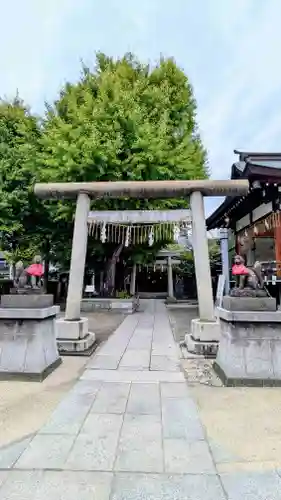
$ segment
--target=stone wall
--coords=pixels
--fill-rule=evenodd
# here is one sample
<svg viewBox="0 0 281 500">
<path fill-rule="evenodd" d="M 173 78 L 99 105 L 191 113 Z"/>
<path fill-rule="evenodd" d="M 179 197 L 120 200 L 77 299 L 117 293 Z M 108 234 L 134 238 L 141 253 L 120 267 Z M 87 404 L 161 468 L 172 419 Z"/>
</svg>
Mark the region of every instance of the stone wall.
<svg viewBox="0 0 281 500">
<path fill-rule="evenodd" d="M 137 310 L 139 306 L 139 300 L 135 298 L 130 299 L 100 298 L 84 298 L 81 302 L 81 312 L 95 312 L 99 310 L 106 310 L 116 312 L 120 311 L 124 313 L 131 314 Z"/>
</svg>

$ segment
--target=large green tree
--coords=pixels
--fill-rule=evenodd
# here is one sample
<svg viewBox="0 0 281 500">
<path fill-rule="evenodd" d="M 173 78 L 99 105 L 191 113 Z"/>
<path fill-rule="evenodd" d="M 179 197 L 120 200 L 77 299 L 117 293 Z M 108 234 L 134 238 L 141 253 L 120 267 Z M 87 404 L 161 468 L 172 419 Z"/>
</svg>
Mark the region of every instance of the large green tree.
<svg viewBox="0 0 281 500">
<path fill-rule="evenodd" d="M 35 177 L 36 165 L 36 157 L 39 145 L 40 129 L 36 117 L 32 116 L 28 109 L 17 96 L 12 102 L 0 101 L 0 232 L 1 236 L 0 249 L 19 255 L 19 247 L 28 252 L 30 244 L 30 233 L 34 233 L 37 222 L 37 202 L 32 193 L 32 185 Z"/>
<path fill-rule="evenodd" d="M 188 78 L 172 59 L 161 58 L 158 64 L 151 66 L 143 64 L 130 54 L 116 60 L 99 53 L 93 70 L 83 65 L 80 81 L 76 83 L 67 83 L 61 92 L 58 100 L 48 107 L 43 126 L 42 149 L 40 156 L 40 178 L 44 181 L 96 181 L 193 179 L 205 178 L 208 174 L 205 151 L 200 140 L 196 124 L 196 104 L 191 86 Z M 126 200 L 93 200 L 93 208 L 98 209 L 161 208 L 174 208 L 178 206 L 186 206 L 186 200 Z M 66 233 L 70 230 L 74 210 L 73 203 L 61 201 L 54 210 L 53 219 L 64 226 Z M 67 238 L 64 238 L 64 249 L 67 245 Z"/>
<path fill-rule="evenodd" d="M 0 100 L 0 250 L 5 252 L 6 258 L 13 264 L 18 260 L 29 261 L 36 253 L 40 252 L 45 260 L 46 279 L 47 275 L 49 258 L 55 242 L 61 242 L 62 234 L 59 224 L 50 217 L 50 206 L 41 202 L 34 196 L 33 187 L 36 181 L 40 167 L 39 158 L 39 152 L 42 147 L 40 140 L 42 132 L 39 118 L 33 115 L 21 99 L 17 96 L 13 101 Z"/>
<path fill-rule="evenodd" d="M 196 105 L 188 78 L 172 59 L 162 59 L 156 67 L 151 68 L 138 62 L 130 54 L 116 61 L 98 53 L 94 72 L 84 67 L 80 81 L 74 84 L 67 84 L 62 91 L 59 99 L 49 109 L 45 122 L 43 140 L 44 150 L 42 176 L 48 179 L 64 181 L 121 180 L 141 180 L 188 179 L 203 178 L 207 176 L 206 157 L 196 126 Z"/>
</svg>

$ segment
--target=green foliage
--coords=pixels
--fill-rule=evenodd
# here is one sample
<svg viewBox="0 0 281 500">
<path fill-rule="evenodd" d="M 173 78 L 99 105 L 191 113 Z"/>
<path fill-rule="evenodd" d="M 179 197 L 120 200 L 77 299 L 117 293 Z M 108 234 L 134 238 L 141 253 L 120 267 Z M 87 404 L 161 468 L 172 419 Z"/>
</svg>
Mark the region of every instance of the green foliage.
<svg viewBox="0 0 281 500">
<path fill-rule="evenodd" d="M 29 246 L 27 241 L 29 232 L 36 224 L 36 218 L 33 217 L 36 211 L 37 202 L 32 193 L 32 185 L 35 174 L 35 160 L 38 149 L 38 142 L 40 131 L 36 118 L 32 116 L 21 100 L 17 98 L 12 102 L 0 101 L 0 223 L 1 245 L 1 249 L 7 249 L 16 244 L 21 240 L 22 246 Z"/>
<path fill-rule="evenodd" d="M 93 71 L 84 66 L 79 83 L 67 83 L 61 92 L 60 97 L 48 110 L 43 125 L 43 133 L 41 141 L 40 163 L 41 167 L 39 173 L 41 181 L 91 181 L 197 179 L 207 177 L 206 154 L 196 129 L 196 105 L 188 78 L 172 59 L 161 59 L 155 68 L 142 64 L 129 54 L 120 59 L 114 60 L 102 54 L 97 54 L 96 65 Z M 99 199 L 93 202 L 93 209 L 121 209 L 175 208 L 179 206 L 187 207 L 187 200 L 136 200 L 132 199 L 114 200 Z M 64 249 L 71 240 L 72 222 L 74 208 L 73 203 L 64 201 L 55 206 L 52 219 L 63 225 L 69 237 L 64 239 Z M 95 245 L 91 243 L 91 253 L 95 253 Z"/>
<path fill-rule="evenodd" d="M 17 96 L 12 102 L 0 101 L 0 249 L 6 252 L 7 261 L 13 263 L 19 260 L 30 261 L 35 253 L 40 253 L 45 257 L 51 253 L 55 261 L 54 253 L 58 253 L 55 244 L 57 243 L 58 249 L 62 245 L 65 223 L 62 228 L 53 218 L 55 208 L 54 204 L 40 202 L 33 194 L 33 186 L 38 177 L 40 166 L 39 160 L 40 140 L 42 132 L 38 118 L 32 115 L 29 110 Z M 68 229 L 67 240 L 71 237 Z"/>
<path fill-rule="evenodd" d="M 136 264 L 141 265 L 147 265 L 154 262 L 158 253 L 161 249 L 161 248 L 165 247 L 167 242 L 160 241 L 155 243 L 151 247 L 147 245 L 139 245 L 131 249 L 131 261 Z"/>
<path fill-rule="evenodd" d="M 207 173 L 205 159 L 205 152 L 196 131 L 195 117 L 196 107 L 191 87 L 186 76 L 171 59 L 161 60 L 155 69 L 138 63 L 130 54 L 116 61 L 98 53 L 94 72 L 84 67 L 80 82 L 76 84 L 67 84 L 61 93 L 60 99 L 50 108 L 45 121 L 45 132 L 43 136 L 43 163 L 42 176 L 47 180 L 74 181 L 113 180 L 193 179 L 205 177 Z"/>
<path fill-rule="evenodd" d="M 131 297 L 129 293 L 127 291 L 123 290 L 121 291 L 116 291 L 116 298 L 123 299 L 129 299 Z"/>
<path fill-rule="evenodd" d="M 13 250 L 4 252 L 4 257 L 7 262 L 11 265 L 15 264 L 19 261 L 23 261 L 25 266 L 26 265 L 31 262 L 35 255 L 37 250 L 37 247 L 35 247 L 31 244 L 29 247 L 25 248 L 21 246 L 22 247 L 17 247 Z"/>
<path fill-rule="evenodd" d="M 67 83 L 61 92 L 59 99 L 49 106 L 42 122 L 32 115 L 18 97 L 11 103 L 0 101 L 0 227 L 1 239 L 0 248 L 10 252 L 11 259 L 23 252 L 29 252 L 31 247 L 44 256 L 48 254 L 53 262 L 69 263 L 73 225 L 74 203 L 70 201 L 41 202 L 33 196 L 33 185 L 35 181 L 55 182 L 60 181 L 89 181 L 199 179 L 208 176 L 206 154 L 197 131 L 196 122 L 196 106 L 191 85 L 187 77 L 172 59 L 161 59 L 154 68 L 141 63 L 130 54 L 116 60 L 98 53 L 94 70 L 83 66 L 79 83 Z M 136 200 L 132 199 L 114 200 L 99 199 L 92 202 L 93 209 L 138 209 L 187 207 L 187 200 Z M 134 248 L 129 259 L 139 263 L 152 261 L 159 249 L 159 244 L 151 248 Z M 107 245 L 101 246 L 99 242 L 89 241 L 89 260 L 97 258 L 102 262 L 112 249 Z"/>
<path fill-rule="evenodd" d="M 195 276 L 195 267 L 193 255 L 193 251 L 185 251 L 181 253 L 180 257 L 182 261 L 180 265 L 176 267 L 176 272 L 180 275 L 184 275 L 190 277 Z M 216 270 L 220 263 L 220 251 L 219 244 L 217 240 L 210 239 L 208 240 L 209 250 L 209 256 L 210 262 L 211 272 Z"/>
</svg>

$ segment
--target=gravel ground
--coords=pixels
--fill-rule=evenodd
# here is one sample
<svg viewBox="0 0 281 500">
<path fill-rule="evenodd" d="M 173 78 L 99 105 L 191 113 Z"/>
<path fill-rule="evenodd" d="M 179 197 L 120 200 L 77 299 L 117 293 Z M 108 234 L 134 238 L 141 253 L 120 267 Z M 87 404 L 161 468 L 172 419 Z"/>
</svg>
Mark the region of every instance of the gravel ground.
<svg viewBox="0 0 281 500">
<path fill-rule="evenodd" d="M 88 318 L 89 324 L 89 331 L 96 334 L 96 340 L 98 344 L 104 341 L 115 331 L 125 318 L 127 314 L 118 313 L 120 312 L 102 311 L 98 311 L 91 313 L 83 313 L 83 316 Z M 64 313 L 62 310 L 59 316 L 64 317 Z"/>
<path fill-rule="evenodd" d="M 84 315 L 87 316 L 89 321 L 89 331 L 96 333 L 96 339 L 98 343 L 105 341 L 118 327 L 122 322 L 125 319 L 126 315 L 121 313 L 106 312 L 102 312 L 88 313 Z"/>
</svg>

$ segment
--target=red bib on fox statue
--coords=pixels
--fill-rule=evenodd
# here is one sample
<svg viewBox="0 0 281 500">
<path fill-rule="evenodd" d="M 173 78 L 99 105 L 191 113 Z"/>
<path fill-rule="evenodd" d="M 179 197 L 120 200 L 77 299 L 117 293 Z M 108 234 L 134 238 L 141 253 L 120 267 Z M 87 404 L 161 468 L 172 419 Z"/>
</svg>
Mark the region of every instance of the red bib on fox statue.
<svg viewBox="0 0 281 500">
<path fill-rule="evenodd" d="M 239 264 L 237 264 L 235 263 L 232 267 L 232 275 L 236 276 L 239 275 L 249 275 L 249 270 L 243 263 Z"/>
<path fill-rule="evenodd" d="M 41 263 L 32 263 L 26 270 L 27 274 L 31 276 L 40 277 L 42 277 L 44 273 L 43 266 Z"/>
</svg>

